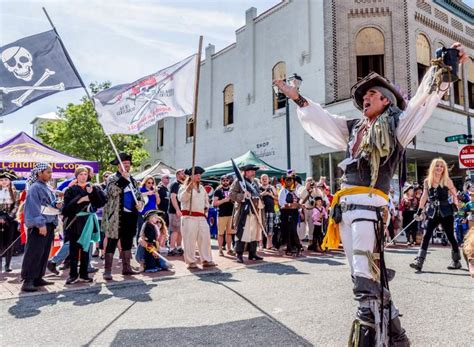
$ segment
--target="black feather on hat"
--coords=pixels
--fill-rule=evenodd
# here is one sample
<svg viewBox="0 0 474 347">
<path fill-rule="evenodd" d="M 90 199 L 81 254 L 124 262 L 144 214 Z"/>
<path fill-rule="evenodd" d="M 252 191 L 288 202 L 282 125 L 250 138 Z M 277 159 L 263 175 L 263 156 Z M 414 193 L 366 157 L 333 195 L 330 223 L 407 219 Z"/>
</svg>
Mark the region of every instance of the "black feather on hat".
<svg viewBox="0 0 474 347">
<path fill-rule="evenodd" d="M 12 181 L 17 179 L 18 178 L 14 171 L 12 170 L 4 169 L 0 169 L 0 178 L 7 178 Z"/>
<path fill-rule="evenodd" d="M 126 153 L 122 152 L 120 153 L 119 154 L 120 159 L 123 163 L 123 161 L 127 161 L 132 162 L 132 156 Z M 115 158 L 114 160 L 109 163 L 112 165 L 119 165 L 119 162 L 118 158 Z"/>
</svg>

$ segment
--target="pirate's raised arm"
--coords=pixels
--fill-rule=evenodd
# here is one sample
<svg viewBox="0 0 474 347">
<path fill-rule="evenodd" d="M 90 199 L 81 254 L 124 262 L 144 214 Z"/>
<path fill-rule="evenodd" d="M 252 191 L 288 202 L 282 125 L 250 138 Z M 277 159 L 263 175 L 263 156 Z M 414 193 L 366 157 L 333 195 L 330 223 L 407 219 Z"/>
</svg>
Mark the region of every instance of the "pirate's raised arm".
<svg viewBox="0 0 474 347">
<path fill-rule="evenodd" d="M 419 133 L 432 114 L 434 110 L 445 93 L 449 88 L 449 82 L 442 82 L 438 87 L 436 80 L 438 76 L 439 66 L 431 66 L 423 78 L 414 97 L 410 100 L 405 111 L 401 114 L 397 131 L 397 139 L 404 148 L 409 144 L 417 133 Z M 451 48 L 456 48 L 459 52 L 459 62 L 464 63 L 468 58 L 463 46 L 459 43 L 454 43 Z"/>
<path fill-rule="evenodd" d="M 299 106 L 297 110 L 298 117 L 305 131 L 318 142 L 329 147 L 340 150 L 346 150 L 349 134 L 346 117 L 334 115 L 323 109 L 320 104 L 308 100 L 300 96 L 296 88 L 288 86 L 284 81 L 280 80 L 272 81 L 279 89 Z"/>
</svg>

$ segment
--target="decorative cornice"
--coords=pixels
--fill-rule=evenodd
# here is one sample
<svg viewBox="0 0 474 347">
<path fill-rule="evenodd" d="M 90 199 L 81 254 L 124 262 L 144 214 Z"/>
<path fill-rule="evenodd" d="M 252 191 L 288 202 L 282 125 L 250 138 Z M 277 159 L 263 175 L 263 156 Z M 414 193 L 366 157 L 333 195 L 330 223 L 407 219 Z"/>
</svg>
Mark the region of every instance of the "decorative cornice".
<svg viewBox="0 0 474 347">
<path fill-rule="evenodd" d="M 348 16 L 349 18 L 362 17 L 370 17 L 383 16 L 387 16 L 391 15 L 391 10 L 390 12 L 389 7 L 377 7 L 373 8 L 366 8 L 354 9 L 350 9 Z"/>
<path fill-rule="evenodd" d="M 415 20 L 452 39 L 463 44 L 464 45 L 469 48 L 474 49 L 474 42 L 467 39 L 465 35 L 461 35 L 449 29 L 445 26 L 440 24 L 433 20 L 428 18 L 425 16 L 415 11 Z"/>
<path fill-rule="evenodd" d="M 469 6 L 460 1 L 450 0 L 433 0 L 433 2 L 437 4 L 446 9 L 452 13 L 458 16 L 469 23 L 469 24 L 474 25 L 474 10 Z"/>
</svg>

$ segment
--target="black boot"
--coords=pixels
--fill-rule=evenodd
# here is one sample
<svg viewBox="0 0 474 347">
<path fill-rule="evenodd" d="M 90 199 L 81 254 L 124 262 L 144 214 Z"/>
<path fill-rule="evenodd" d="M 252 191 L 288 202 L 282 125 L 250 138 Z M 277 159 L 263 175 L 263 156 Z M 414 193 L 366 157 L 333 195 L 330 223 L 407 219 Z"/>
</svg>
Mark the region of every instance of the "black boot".
<svg viewBox="0 0 474 347">
<path fill-rule="evenodd" d="M 398 316 L 390 320 L 390 329 L 389 327 L 390 334 L 390 345 L 388 346 L 399 347 L 408 347 L 410 346 L 410 342 L 407 336 L 406 335 L 406 330 L 401 327 L 401 323 L 399 318 Z"/>
<path fill-rule="evenodd" d="M 238 264 L 239 263 L 243 264 L 244 262 L 243 255 L 240 253 L 239 252 L 236 256 L 236 260 Z"/>
<path fill-rule="evenodd" d="M 13 255 L 13 249 L 9 249 L 6 253 L 5 262 L 5 272 L 11 272 L 12 270 L 10 266 L 12 257 Z"/>
<path fill-rule="evenodd" d="M 263 257 L 258 256 L 255 252 L 254 254 L 249 254 L 249 255 L 248 259 L 251 260 L 256 260 L 254 261 L 263 260 Z"/>
<path fill-rule="evenodd" d="M 421 272 L 422 270 L 423 264 L 425 260 L 427 251 L 420 248 L 419 253 L 418 251 L 418 256 L 416 257 L 414 262 L 410 263 L 410 267 L 411 267 Z"/>
<path fill-rule="evenodd" d="M 451 254 L 452 256 L 452 261 L 450 265 L 447 268 L 451 270 L 457 269 L 461 269 L 462 267 L 460 260 L 461 259 L 460 252 L 459 250 L 455 251 L 456 250 L 452 250 Z"/>
<path fill-rule="evenodd" d="M 27 292 L 36 292 L 38 290 L 37 287 L 34 286 L 34 281 L 32 280 L 24 280 L 23 284 L 21 288 L 22 291 Z"/>
</svg>

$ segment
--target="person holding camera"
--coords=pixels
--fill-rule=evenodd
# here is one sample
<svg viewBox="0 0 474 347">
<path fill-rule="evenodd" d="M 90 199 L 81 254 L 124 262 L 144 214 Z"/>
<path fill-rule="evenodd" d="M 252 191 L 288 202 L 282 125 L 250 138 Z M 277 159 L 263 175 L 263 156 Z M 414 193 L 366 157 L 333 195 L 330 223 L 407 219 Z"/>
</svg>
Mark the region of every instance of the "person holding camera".
<svg viewBox="0 0 474 347">
<path fill-rule="evenodd" d="M 451 83 L 457 80 L 458 63 L 469 59 L 461 43 L 454 43 L 450 49 L 444 48 L 437 50 L 436 56 L 420 84 L 417 91 L 408 104 L 400 91 L 390 81 L 374 72 L 357 82 L 350 90 L 354 105 L 364 116 L 359 119 L 351 119 L 331 114 L 319 104 L 300 95 L 296 85 L 288 85 L 282 80 L 276 80 L 272 83 L 298 106 L 297 113 L 301 124 L 312 138 L 324 145 L 346 153 L 346 158 L 338 165 L 344 172 L 340 190 L 334 195 L 331 205 L 331 216 L 323 247 L 338 248 L 341 240 L 350 265 L 354 297 L 360 303 L 351 329 L 349 345 L 365 345 L 370 346 L 387 344 L 401 346 L 409 346 L 409 341 L 399 319 L 398 310 L 391 300 L 388 285 L 389 276 L 384 260 L 383 245 L 384 227 L 389 197 L 390 183 L 406 148 L 428 120 Z M 378 319 L 382 319 L 382 324 L 376 324 Z M 384 321 L 389 316 L 389 322 Z"/>
<path fill-rule="evenodd" d="M 275 200 L 278 199 L 277 192 L 275 188 L 270 183 L 269 178 L 267 174 L 263 174 L 260 178 L 261 183 L 260 190 L 260 196 L 262 200 L 264 205 L 264 209 L 265 217 L 264 224 L 267 232 L 266 243 L 266 248 L 269 249 L 273 246 L 272 240 L 274 233 L 275 206 Z"/>
<path fill-rule="evenodd" d="M 76 184 L 66 189 L 64 196 L 64 205 L 62 213 L 65 218 L 65 222 L 64 229 L 68 231 L 69 241 L 70 272 L 66 284 L 72 284 L 78 281 L 79 277 L 83 282 L 92 282 L 88 275 L 90 246 L 92 241 L 98 242 L 100 239 L 100 229 L 96 213 L 97 209 L 103 207 L 106 202 L 106 195 L 99 186 L 93 186 L 88 180 L 89 176 L 87 167 L 81 166 L 75 169 Z M 80 251 L 80 269 L 78 274 L 78 261 Z"/>
<path fill-rule="evenodd" d="M 308 236 L 308 250 L 315 250 L 313 243 L 313 223 L 312 218 L 313 210 L 315 206 L 316 198 L 318 197 L 322 199 L 324 193 L 317 187 L 316 183 L 312 177 L 308 177 L 306 180 L 305 185 L 299 192 L 299 203 L 303 206 L 302 211 L 301 220 L 298 228 L 301 230 L 297 233 L 301 236 L 302 235 Z"/>
</svg>

